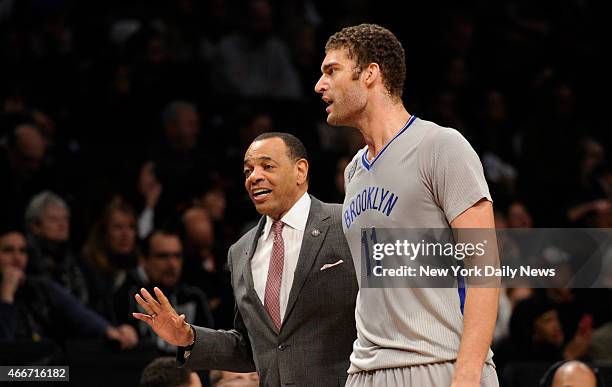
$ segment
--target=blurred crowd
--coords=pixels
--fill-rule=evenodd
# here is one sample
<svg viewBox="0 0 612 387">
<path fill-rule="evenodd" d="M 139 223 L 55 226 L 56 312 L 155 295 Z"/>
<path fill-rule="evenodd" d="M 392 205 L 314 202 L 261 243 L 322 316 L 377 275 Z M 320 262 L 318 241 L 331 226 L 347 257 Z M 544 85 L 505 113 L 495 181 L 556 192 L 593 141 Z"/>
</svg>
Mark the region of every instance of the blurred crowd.
<svg viewBox="0 0 612 387">
<path fill-rule="evenodd" d="M 323 104 L 313 90 L 327 37 L 341 27 L 362 22 L 376 22 L 395 32 L 406 49 L 408 70 L 404 101 L 411 114 L 461 131 L 480 155 L 495 203 L 497 227 L 516 228 L 549 227 L 612 228 L 612 171 L 609 154 L 612 134 L 604 117 L 607 106 L 599 99 L 602 77 L 609 73 L 603 62 L 605 15 L 599 2 L 580 0 L 530 2 L 523 0 L 449 2 L 402 5 L 391 1 L 251 0 L 149 1 L 0 0 L 0 340 L 49 338 L 60 343 L 72 337 L 104 337 L 124 349 L 157 339 L 130 315 L 139 308 L 132 295 L 141 287 L 160 286 L 190 323 L 224 329 L 232 326 L 233 300 L 225 263 L 227 247 L 259 219 L 243 190 L 242 159 L 244 150 L 255 136 L 271 130 L 292 132 L 304 142 L 311 156 L 311 193 L 328 202 L 343 201 L 343 171 L 355 151 L 364 145 L 358 132 L 349 128 L 331 128 L 326 124 Z M 500 373 L 515 360 L 551 362 L 563 359 L 611 360 L 612 318 L 604 303 L 611 295 L 609 290 L 537 290 L 516 288 L 504 291 L 494 346 Z M 174 350 L 157 341 L 160 354 Z"/>
</svg>

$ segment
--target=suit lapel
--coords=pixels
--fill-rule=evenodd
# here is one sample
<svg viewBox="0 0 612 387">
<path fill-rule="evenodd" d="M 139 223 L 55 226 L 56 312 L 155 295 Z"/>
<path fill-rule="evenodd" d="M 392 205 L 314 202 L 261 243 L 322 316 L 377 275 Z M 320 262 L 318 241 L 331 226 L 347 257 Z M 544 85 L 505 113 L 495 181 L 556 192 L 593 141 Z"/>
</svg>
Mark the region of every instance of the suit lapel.
<svg viewBox="0 0 612 387">
<path fill-rule="evenodd" d="M 329 221 L 330 215 L 324 212 L 321 203 L 313 197 L 312 198 L 310 211 L 304 232 L 302 243 L 287 306 L 283 321 L 283 326 L 289 317 L 301 290 L 315 261 L 324 240 L 329 227 Z"/>
<path fill-rule="evenodd" d="M 257 312 L 263 315 L 264 320 L 272 331 L 276 332 L 276 328 L 273 322 L 256 292 L 254 286 L 253 276 L 251 264 L 251 261 L 256 250 L 258 241 L 260 237 L 267 219 L 264 215 L 260 221 L 250 248 L 244 252 L 244 258 L 243 276 L 247 285 L 247 291 L 254 305 Z"/>
</svg>

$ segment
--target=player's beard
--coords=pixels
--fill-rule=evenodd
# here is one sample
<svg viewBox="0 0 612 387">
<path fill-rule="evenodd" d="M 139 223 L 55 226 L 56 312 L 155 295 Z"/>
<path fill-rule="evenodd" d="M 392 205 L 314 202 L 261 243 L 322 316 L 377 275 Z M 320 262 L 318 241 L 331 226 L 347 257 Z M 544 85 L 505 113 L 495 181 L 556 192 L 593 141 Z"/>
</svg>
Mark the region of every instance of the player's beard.
<svg viewBox="0 0 612 387">
<path fill-rule="evenodd" d="M 367 104 L 367 95 L 356 86 L 348 89 L 343 98 L 340 99 L 332 104 L 332 111 L 328 118 L 328 123 L 333 126 L 355 126 L 359 118 L 366 108 Z"/>
</svg>

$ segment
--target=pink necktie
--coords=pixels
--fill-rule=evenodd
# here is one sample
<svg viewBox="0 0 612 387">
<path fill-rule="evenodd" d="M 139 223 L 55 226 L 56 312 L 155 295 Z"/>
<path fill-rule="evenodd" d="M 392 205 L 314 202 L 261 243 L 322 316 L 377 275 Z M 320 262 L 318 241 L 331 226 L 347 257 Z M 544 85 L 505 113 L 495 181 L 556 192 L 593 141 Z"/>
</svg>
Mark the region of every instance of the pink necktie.
<svg viewBox="0 0 612 387">
<path fill-rule="evenodd" d="M 281 326 L 280 305 L 280 293 L 282 281 L 282 277 L 284 262 L 284 242 L 282 236 L 282 230 L 284 223 L 280 221 L 274 221 L 272 227 L 274 231 L 274 238 L 272 251 L 269 266 L 265 291 L 264 304 L 265 307 L 272 319 L 277 329 L 279 331 Z"/>
</svg>

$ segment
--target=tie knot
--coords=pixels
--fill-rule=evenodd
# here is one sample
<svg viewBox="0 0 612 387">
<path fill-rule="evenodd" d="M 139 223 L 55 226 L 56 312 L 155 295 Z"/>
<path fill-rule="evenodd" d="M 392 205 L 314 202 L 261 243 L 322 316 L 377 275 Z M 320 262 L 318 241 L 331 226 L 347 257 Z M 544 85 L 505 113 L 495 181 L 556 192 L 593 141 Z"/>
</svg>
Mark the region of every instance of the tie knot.
<svg viewBox="0 0 612 387">
<path fill-rule="evenodd" d="M 281 221 L 274 221 L 272 226 L 275 234 L 275 236 L 280 236 L 284 225 L 285 224 Z"/>
</svg>

